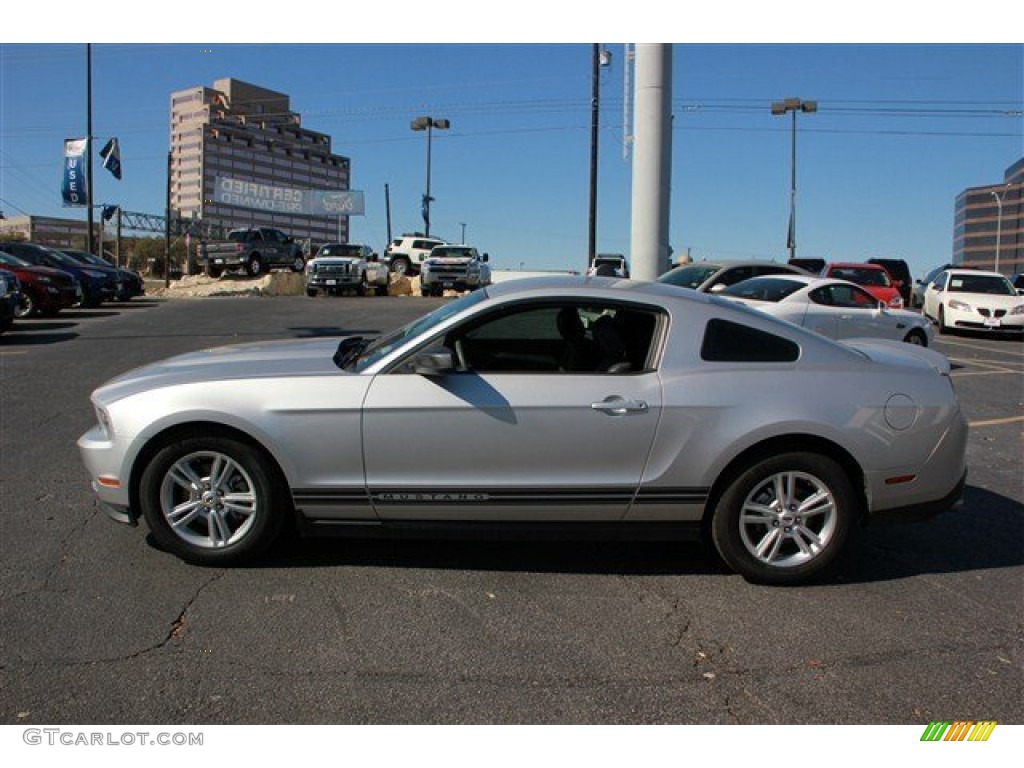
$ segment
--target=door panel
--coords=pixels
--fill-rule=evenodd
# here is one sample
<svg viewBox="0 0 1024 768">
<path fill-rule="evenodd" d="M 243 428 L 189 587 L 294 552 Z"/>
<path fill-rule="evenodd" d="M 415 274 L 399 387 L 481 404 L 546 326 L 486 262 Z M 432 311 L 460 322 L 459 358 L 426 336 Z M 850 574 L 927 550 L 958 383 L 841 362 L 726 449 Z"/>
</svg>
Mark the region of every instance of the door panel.
<svg viewBox="0 0 1024 768">
<path fill-rule="evenodd" d="M 372 381 L 364 406 L 363 429 L 367 484 L 379 516 L 384 519 L 602 521 L 619 519 L 625 514 L 641 477 L 661 414 L 661 384 L 656 372 L 626 375 L 596 374 L 484 373 L 462 372 L 430 377 L 408 373 L 381 374 Z"/>
</svg>

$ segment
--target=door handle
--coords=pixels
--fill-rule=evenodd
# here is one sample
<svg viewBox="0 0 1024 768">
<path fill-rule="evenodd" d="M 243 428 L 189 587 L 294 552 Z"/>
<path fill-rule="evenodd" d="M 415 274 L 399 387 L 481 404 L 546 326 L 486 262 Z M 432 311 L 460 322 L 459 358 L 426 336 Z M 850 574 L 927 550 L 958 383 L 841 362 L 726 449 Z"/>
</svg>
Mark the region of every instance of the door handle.
<svg viewBox="0 0 1024 768">
<path fill-rule="evenodd" d="M 612 415 L 624 415 L 631 412 L 636 413 L 646 413 L 649 409 L 647 402 L 640 400 L 628 400 L 618 396 L 609 396 L 604 401 L 591 403 L 592 410 L 598 411 Z"/>
</svg>

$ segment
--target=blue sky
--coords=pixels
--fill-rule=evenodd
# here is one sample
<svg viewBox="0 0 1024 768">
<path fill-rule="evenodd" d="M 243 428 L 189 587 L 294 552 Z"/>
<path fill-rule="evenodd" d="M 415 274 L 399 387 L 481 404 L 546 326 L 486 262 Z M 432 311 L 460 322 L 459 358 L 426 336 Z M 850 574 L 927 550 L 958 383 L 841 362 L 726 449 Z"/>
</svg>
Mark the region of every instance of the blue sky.
<svg viewBox="0 0 1024 768">
<path fill-rule="evenodd" d="M 119 43 L 93 44 L 93 130 L 99 146 L 109 135 L 120 138 L 125 178 L 119 182 L 96 167 L 96 201 L 120 203 L 128 210 L 162 214 L 170 92 L 230 76 L 287 93 L 306 127 L 332 135 L 334 151 L 352 159 L 352 186 L 365 192 L 366 216 L 352 219 L 351 238 L 382 248 L 386 240 L 384 184 L 390 185 L 393 231 L 422 229 L 419 205 L 425 178 L 426 136 L 408 128 L 416 115 L 448 117 L 452 130 L 434 133 L 432 232 L 458 240 L 465 222 L 467 240 L 490 254 L 497 267 L 582 269 L 586 259 L 590 128 L 590 45 L 586 43 Z M 1004 169 L 1024 154 L 1024 46 L 1017 44 L 822 44 L 804 41 L 798 44 L 685 42 L 674 44 L 671 245 L 696 257 L 784 258 L 789 186 L 790 119 L 771 116 L 770 102 L 790 96 L 818 100 L 819 112 L 798 119 L 798 255 L 857 261 L 874 255 L 904 257 L 917 275 L 951 256 L 954 199 L 963 188 L 1000 182 Z M 8 217 L 24 213 L 85 218 L 82 210 L 60 208 L 61 140 L 85 133 L 85 45 L 75 42 L 10 43 L 0 31 L 0 207 Z M 630 163 L 623 158 L 623 45 L 607 41 L 613 65 L 602 71 L 598 232 L 598 250 L 629 252 Z"/>
</svg>

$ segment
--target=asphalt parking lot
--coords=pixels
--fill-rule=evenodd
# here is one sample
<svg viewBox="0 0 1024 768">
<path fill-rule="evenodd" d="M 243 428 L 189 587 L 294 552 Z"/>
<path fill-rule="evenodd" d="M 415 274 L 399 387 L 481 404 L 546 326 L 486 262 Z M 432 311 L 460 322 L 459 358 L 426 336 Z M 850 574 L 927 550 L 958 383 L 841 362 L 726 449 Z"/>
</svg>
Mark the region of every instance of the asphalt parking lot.
<svg viewBox="0 0 1024 768">
<path fill-rule="evenodd" d="M 1024 684 L 1021 673 L 1024 618 L 1024 346 L 1017 340 L 942 335 L 934 345 L 953 361 L 955 388 L 971 424 L 969 485 L 964 509 L 926 522 L 866 529 L 837 579 L 821 586 L 787 589 L 756 588 L 729 572 L 701 544 L 612 544 L 289 541 L 256 568 L 208 569 L 188 566 L 151 546 L 144 529 L 113 524 L 94 504 L 74 442 L 94 421 L 87 395 L 96 385 L 129 368 L 179 352 L 257 339 L 384 332 L 442 303 L 439 298 L 280 298 L 146 299 L 23 322 L 0 338 L 2 485 L 0 600 L 0 722 L 19 725 L 89 723 L 434 723 L 925 724 L 934 720 L 986 720 L 1024 724 Z"/>
</svg>

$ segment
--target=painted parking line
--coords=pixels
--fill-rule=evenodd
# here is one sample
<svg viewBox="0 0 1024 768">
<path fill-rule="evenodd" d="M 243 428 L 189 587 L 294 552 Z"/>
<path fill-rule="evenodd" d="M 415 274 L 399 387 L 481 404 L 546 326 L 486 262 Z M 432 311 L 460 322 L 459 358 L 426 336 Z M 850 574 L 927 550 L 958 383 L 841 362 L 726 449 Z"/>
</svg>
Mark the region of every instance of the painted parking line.
<svg viewBox="0 0 1024 768">
<path fill-rule="evenodd" d="M 981 347 L 975 344 L 971 344 L 963 342 L 955 342 L 944 338 L 935 340 L 936 345 L 960 347 L 977 351 L 983 348 L 990 352 L 994 352 L 1001 355 L 1004 354 L 1013 357 L 1017 357 L 1024 358 L 1024 351 L 1019 351 L 1012 349 L 997 349 Z"/>
<path fill-rule="evenodd" d="M 969 422 L 969 427 L 972 428 L 1003 425 L 1024 422 L 1024 416 L 1017 416 L 1015 417 L 1010 417 L 980 421 Z"/>
<path fill-rule="evenodd" d="M 12 349 L 10 350 L 4 349 L 0 349 L 0 357 L 28 354 L 26 350 L 16 350 Z"/>
</svg>

